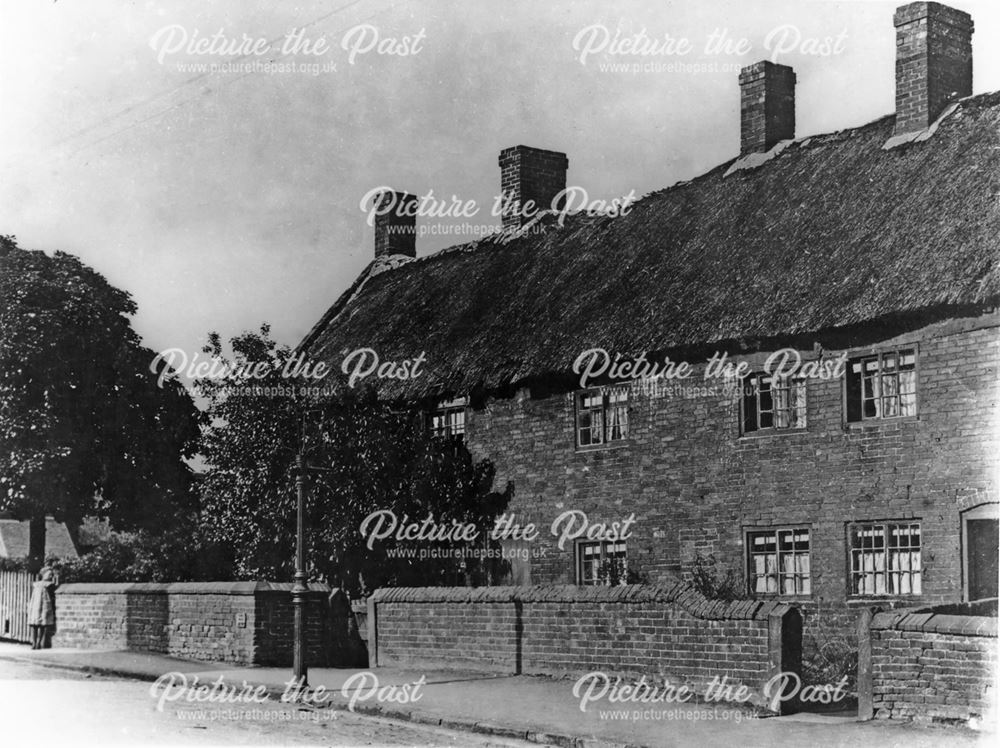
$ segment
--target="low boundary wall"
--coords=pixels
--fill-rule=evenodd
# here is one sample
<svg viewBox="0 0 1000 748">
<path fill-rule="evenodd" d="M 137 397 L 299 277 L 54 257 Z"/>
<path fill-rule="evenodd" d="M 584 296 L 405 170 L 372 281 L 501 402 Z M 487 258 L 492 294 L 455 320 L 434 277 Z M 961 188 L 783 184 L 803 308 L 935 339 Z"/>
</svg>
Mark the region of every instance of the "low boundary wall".
<svg viewBox="0 0 1000 748">
<path fill-rule="evenodd" d="M 728 683 L 744 684 L 752 691 L 751 703 L 764 704 L 764 684 L 783 671 L 801 671 L 801 616 L 795 608 L 783 603 L 746 600 L 727 602 L 709 600 L 685 583 L 672 584 L 607 587 L 552 586 L 461 588 L 384 588 L 368 598 L 368 637 L 369 665 L 465 669 L 498 673 L 572 675 L 598 671 L 613 675 L 668 679 L 672 685 L 686 684 L 699 695 L 714 678 L 728 677 Z"/>
<path fill-rule="evenodd" d="M 52 644 L 58 647 L 124 649 L 155 652 L 188 659 L 262 665 L 286 666 L 292 663 L 294 620 L 290 583 L 248 582 L 219 583 L 83 583 L 62 585 L 57 591 L 57 631 Z M 342 601 L 343 593 L 323 585 L 310 585 L 306 606 L 307 662 L 315 666 L 339 665 L 348 624 L 349 605 Z"/>
<path fill-rule="evenodd" d="M 859 718 L 864 719 L 893 719 L 946 724 L 965 724 L 972 720 L 994 721 L 996 717 L 998 662 L 997 617 L 961 614 L 960 606 L 943 606 L 939 608 L 910 609 L 885 612 L 866 611 L 859 621 Z"/>
</svg>

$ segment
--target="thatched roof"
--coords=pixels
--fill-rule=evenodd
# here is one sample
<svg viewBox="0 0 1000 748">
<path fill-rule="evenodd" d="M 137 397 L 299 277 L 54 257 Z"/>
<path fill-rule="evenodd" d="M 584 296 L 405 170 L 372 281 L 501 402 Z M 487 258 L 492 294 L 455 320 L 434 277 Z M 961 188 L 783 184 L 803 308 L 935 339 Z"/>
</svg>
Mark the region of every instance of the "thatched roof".
<svg viewBox="0 0 1000 748">
<path fill-rule="evenodd" d="M 309 355 L 338 367 L 345 353 L 366 346 L 385 359 L 401 359 L 427 352 L 423 375 L 412 381 L 385 380 L 379 390 L 390 398 L 508 388 L 513 383 L 568 371 L 580 352 L 594 346 L 625 355 L 735 344 L 745 348 L 764 341 L 844 329 L 904 315 L 995 305 L 1000 297 L 1000 96 L 999 92 L 964 99 L 927 140 L 883 150 L 893 131 L 893 115 L 854 129 L 798 140 L 761 166 L 725 175 L 732 161 L 698 178 L 645 196 L 622 218 L 570 216 L 561 229 L 550 219 L 545 232 L 490 238 L 445 250 L 376 274 L 371 265 L 301 343 Z"/>
</svg>

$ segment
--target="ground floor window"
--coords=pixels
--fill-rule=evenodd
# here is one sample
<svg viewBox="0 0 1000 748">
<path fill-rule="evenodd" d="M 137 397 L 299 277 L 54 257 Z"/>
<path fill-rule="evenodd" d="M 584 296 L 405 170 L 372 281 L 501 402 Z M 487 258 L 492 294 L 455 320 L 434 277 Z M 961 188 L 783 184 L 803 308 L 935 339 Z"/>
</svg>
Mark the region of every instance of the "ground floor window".
<svg viewBox="0 0 1000 748">
<path fill-rule="evenodd" d="M 916 521 L 853 524 L 849 527 L 850 579 L 850 594 L 857 596 L 894 595 L 921 595 L 921 525 Z"/>
<path fill-rule="evenodd" d="M 754 594 L 792 595 L 811 595 L 810 548 L 810 529 L 800 527 L 795 528 L 777 528 L 762 530 L 752 530 L 747 533 L 749 591 Z"/>
<path fill-rule="evenodd" d="M 577 582 L 581 585 L 592 586 L 625 584 L 627 577 L 627 558 L 625 541 L 580 541 L 576 547 Z"/>
</svg>

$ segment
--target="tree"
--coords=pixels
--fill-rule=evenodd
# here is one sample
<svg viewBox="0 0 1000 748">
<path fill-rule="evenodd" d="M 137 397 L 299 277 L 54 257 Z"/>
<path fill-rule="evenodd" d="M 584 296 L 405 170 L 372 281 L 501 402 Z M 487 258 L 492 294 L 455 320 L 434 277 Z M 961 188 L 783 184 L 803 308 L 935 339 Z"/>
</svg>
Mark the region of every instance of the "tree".
<svg viewBox="0 0 1000 748">
<path fill-rule="evenodd" d="M 149 369 L 155 353 L 142 345 L 130 322 L 137 307 L 129 294 L 110 285 L 105 278 L 75 257 L 58 251 L 53 255 L 20 249 L 13 237 L 0 237 L 0 510 L 32 522 L 30 557 L 36 567 L 44 555 L 44 517 L 49 514 L 75 527 L 86 514 L 107 517 L 119 528 L 161 527 L 178 513 L 195 509 L 190 489 L 191 471 L 183 460 L 195 454 L 201 418 L 188 392 L 176 379 L 159 388 L 158 373 Z"/>
<path fill-rule="evenodd" d="M 292 576 L 295 544 L 296 457 L 301 449 L 308 464 L 307 527 L 310 574 L 356 595 L 383 585 L 488 582 L 504 572 L 498 543 L 488 540 L 495 518 L 507 507 L 513 490 L 509 484 L 503 492 L 493 491 L 495 470 L 489 461 L 476 463 L 462 443 L 429 437 L 416 411 L 380 401 L 372 390 L 354 390 L 332 375 L 312 384 L 284 376 L 295 353 L 271 340 L 266 324 L 258 333 L 247 333 L 231 340 L 232 357 L 225 356 L 219 336 L 212 333 L 204 350 L 231 372 L 267 371 L 261 378 L 199 379 L 195 386 L 207 400 L 210 425 L 203 434 L 202 451 L 209 468 L 200 483 L 203 518 L 212 534 L 233 543 L 238 577 L 288 579 Z M 366 517 L 377 510 L 391 510 L 399 520 L 421 521 L 430 516 L 441 526 L 457 522 L 478 528 L 477 542 L 450 541 L 435 544 L 439 551 L 435 559 L 395 555 L 401 547 L 418 550 L 418 546 L 388 538 L 369 547 L 359 528 Z"/>
</svg>

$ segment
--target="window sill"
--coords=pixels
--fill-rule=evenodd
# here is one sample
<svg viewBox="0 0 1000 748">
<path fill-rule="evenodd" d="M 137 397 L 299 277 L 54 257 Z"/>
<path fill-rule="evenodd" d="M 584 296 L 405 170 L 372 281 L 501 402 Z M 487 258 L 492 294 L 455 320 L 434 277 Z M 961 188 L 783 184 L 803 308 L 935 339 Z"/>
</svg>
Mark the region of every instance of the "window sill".
<svg viewBox="0 0 1000 748">
<path fill-rule="evenodd" d="M 876 604 L 890 604 L 923 605 L 923 594 L 919 595 L 880 595 L 860 597 L 861 596 L 851 596 L 846 599 L 846 602 L 849 607 L 857 607 L 868 606 Z"/>
<path fill-rule="evenodd" d="M 808 427 L 802 428 L 776 429 L 761 429 L 754 431 L 741 433 L 739 439 L 744 440 L 762 439 L 792 435 L 809 433 Z"/>
<path fill-rule="evenodd" d="M 630 447 L 633 442 L 629 439 L 593 445 L 579 446 L 575 446 L 575 454 L 581 454 L 615 450 Z"/>
<path fill-rule="evenodd" d="M 851 421 L 843 423 L 845 430 L 865 430 L 867 427 L 873 429 L 881 426 L 902 423 L 915 422 L 920 420 L 919 414 L 908 416 L 903 416 L 887 418 L 878 418 L 859 421 Z"/>
</svg>

